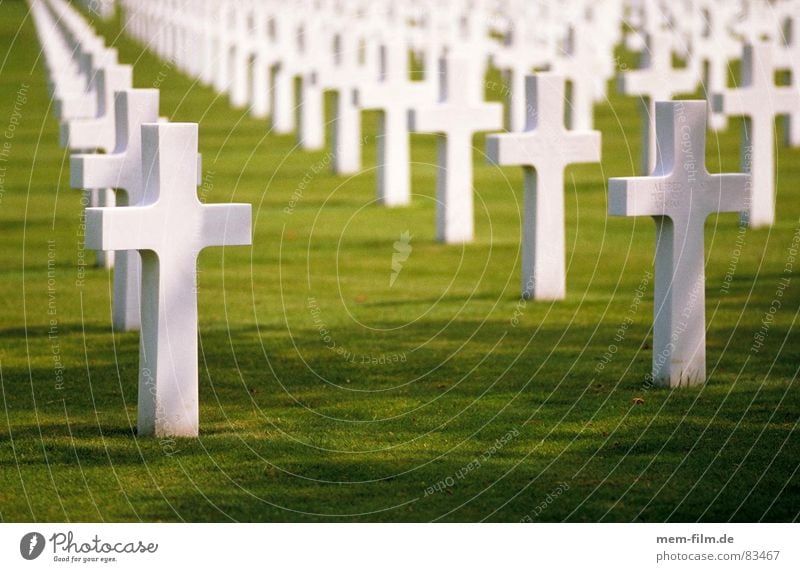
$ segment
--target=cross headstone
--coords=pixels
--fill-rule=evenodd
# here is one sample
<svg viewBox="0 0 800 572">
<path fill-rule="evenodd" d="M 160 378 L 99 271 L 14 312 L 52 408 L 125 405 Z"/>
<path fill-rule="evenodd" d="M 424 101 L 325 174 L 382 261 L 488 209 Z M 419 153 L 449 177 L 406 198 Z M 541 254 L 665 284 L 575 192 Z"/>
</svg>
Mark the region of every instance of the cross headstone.
<svg viewBox="0 0 800 572">
<path fill-rule="evenodd" d="M 656 121 L 658 162 L 651 176 L 609 179 L 609 214 L 625 216 L 652 216 L 656 224 L 655 285 L 652 374 L 654 383 L 670 387 L 703 384 L 706 378 L 705 361 L 705 318 L 704 223 L 709 214 L 724 212 L 740 212 L 745 209 L 751 180 L 748 174 L 708 174 L 705 165 L 705 138 L 707 102 L 703 100 L 656 102 Z"/>
<path fill-rule="evenodd" d="M 325 140 L 324 97 L 323 93 L 325 88 L 319 68 L 324 50 L 319 47 L 322 43 L 321 16 L 317 14 L 304 19 L 299 32 L 299 57 L 298 62 L 301 71 L 300 77 L 299 118 L 297 137 L 299 146 L 305 150 L 318 150 L 324 148 Z"/>
<path fill-rule="evenodd" d="M 216 11 L 210 25 L 214 26 L 213 40 L 215 49 L 215 53 L 213 58 L 214 68 L 213 86 L 219 92 L 226 92 L 230 87 L 231 78 L 230 37 L 230 14 L 231 4 L 229 0 L 219 0 L 216 4 Z"/>
<path fill-rule="evenodd" d="M 89 150 L 94 149 L 111 152 L 116 144 L 116 128 L 114 108 L 114 97 L 116 92 L 130 89 L 132 85 L 132 67 L 127 65 L 110 65 L 96 71 L 97 108 L 95 117 L 75 119 L 62 122 L 60 132 L 61 145 L 71 150 Z"/>
<path fill-rule="evenodd" d="M 566 293 L 564 188 L 564 170 L 568 164 L 599 161 L 601 153 L 601 134 L 596 131 L 566 130 L 563 123 L 565 94 L 564 76 L 550 73 L 528 75 L 526 83 L 526 106 L 528 113 L 526 126 L 523 132 L 487 136 L 487 156 L 494 164 L 524 166 L 524 188 L 525 186 L 523 235 L 522 295 L 526 298 L 554 300 L 563 299 Z"/>
<path fill-rule="evenodd" d="M 115 106 L 117 142 L 112 153 L 104 154 L 72 155 L 70 162 L 71 186 L 78 188 L 97 188 L 110 187 L 118 190 L 117 206 L 139 205 L 143 197 L 141 134 L 141 124 L 158 122 L 159 94 L 158 89 L 133 89 L 117 93 Z M 140 301 L 141 259 L 137 250 L 127 250 L 116 254 L 113 282 L 112 322 L 116 331 L 138 330 L 140 323 Z"/>
<path fill-rule="evenodd" d="M 435 92 L 427 82 L 409 80 L 408 48 L 404 41 L 390 41 L 379 48 L 379 77 L 377 82 L 372 82 L 361 85 L 357 91 L 358 105 L 365 110 L 375 109 L 380 111 L 377 139 L 377 199 L 387 206 L 407 205 L 410 201 L 410 146 L 408 116 L 409 110 L 416 106 L 429 104 L 435 101 Z"/>
<path fill-rule="evenodd" d="M 324 113 L 324 105 L 323 88 L 317 70 L 312 70 L 301 74 L 299 103 L 299 119 L 297 137 L 298 145 L 305 150 L 321 150 L 325 144 Z"/>
<path fill-rule="evenodd" d="M 130 88 L 132 83 L 132 67 L 125 65 L 109 65 L 96 71 L 95 85 L 96 99 L 96 116 L 91 118 L 71 119 L 60 124 L 60 139 L 61 145 L 73 151 L 99 150 L 108 153 L 112 151 L 116 143 L 116 122 L 114 108 L 115 93 Z M 115 198 L 113 191 L 109 188 L 92 188 L 86 190 L 89 207 L 113 207 Z M 110 252 L 96 251 L 96 265 L 105 268 L 113 268 L 116 256 Z"/>
<path fill-rule="evenodd" d="M 88 46 L 82 46 L 82 51 L 77 54 L 77 67 L 72 81 L 57 88 L 55 96 L 55 108 L 56 116 L 60 121 L 91 118 L 97 116 L 98 100 L 97 84 L 99 76 L 98 71 L 110 66 L 118 65 L 117 60 L 117 52 L 115 48 L 107 48 L 98 40 L 90 42 Z"/>
<path fill-rule="evenodd" d="M 268 22 L 267 6 L 261 2 L 255 2 L 253 7 L 254 13 L 254 51 L 252 69 L 251 105 L 250 110 L 251 116 L 258 118 L 267 117 L 271 111 L 271 99 L 270 88 L 271 70 L 278 60 L 270 32 L 275 23 L 271 18 Z"/>
<path fill-rule="evenodd" d="M 199 73 L 199 80 L 205 85 L 213 85 L 215 76 L 214 60 L 215 58 L 214 47 L 214 30 L 210 24 L 214 21 L 215 8 L 216 4 L 213 0 L 202 0 L 201 6 L 198 7 L 200 32 L 201 36 L 201 50 L 198 55 L 202 61 Z M 128 13 L 133 12 L 129 10 Z"/>
<path fill-rule="evenodd" d="M 441 82 L 439 75 L 441 71 L 441 60 L 453 47 L 457 30 L 458 17 L 454 0 L 442 0 L 435 3 L 430 3 L 423 11 L 423 15 L 419 23 L 419 33 L 417 38 L 420 42 L 424 77 L 424 81 L 429 83 L 432 89 L 439 90 Z"/>
<path fill-rule="evenodd" d="M 87 210 L 87 242 L 98 248 L 112 250 L 138 250 L 142 258 L 142 273 L 138 429 L 140 435 L 171 436 L 196 436 L 198 432 L 198 380 L 196 262 L 200 251 L 208 246 L 251 245 L 251 204 L 202 204 L 197 197 L 198 125 L 188 123 L 143 124 L 141 134 L 144 199 L 139 205 L 120 208 L 92 209 Z"/>
<path fill-rule="evenodd" d="M 554 71 L 562 75 L 572 83 L 572 91 L 570 101 L 570 115 L 569 128 L 580 130 L 591 130 L 593 126 L 594 102 L 605 97 L 605 85 L 607 80 L 613 73 L 611 61 L 603 47 L 602 41 L 594 39 L 587 24 L 581 25 L 576 24 L 569 27 L 562 52 L 558 54 L 553 66 Z"/>
<path fill-rule="evenodd" d="M 290 7 L 282 6 L 275 13 L 276 22 L 275 27 L 276 36 L 275 49 L 280 55 L 278 64 L 275 66 L 273 79 L 271 129 L 278 134 L 287 134 L 294 131 L 296 123 L 295 115 L 296 111 L 294 78 L 298 74 L 300 43 L 302 39 L 302 29 L 298 15 Z"/>
<path fill-rule="evenodd" d="M 546 53 L 535 45 L 532 38 L 535 28 L 521 12 L 511 24 L 511 28 L 502 46 L 493 58 L 495 66 L 503 70 L 507 85 L 506 102 L 506 110 L 508 121 L 508 130 L 513 131 L 521 131 L 525 128 L 527 119 L 527 112 L 525 99 L 526 79 L 529 73 L 536 67 L 544 66 L 548 62 Z M 520 12 L 525 9 L 521 7 Z"/>
<path fill-rule="evenodd" d="M 727 86 L 729 70 L 729 61 L 738 57 L 741 51 L 740 42 L 729 32 L 729 25 L 735 19 L 737 7 L 735 3 L 704 1 L 693 7 L 692 20 L 696 28 L 692 43 L 692 56 L 707 64 L 702 87 L 710 103 L 713 99 L 714 94 L 724 91 Z M 727 128 L 727 118 L 724 114 L 715 112 L 710 107 L 709 126 L 716 131 L 721 131 Z"/>
<path fill-rule="evenodd" d="M 336 174 L 352 174 L 361 170 L 362 162 L 361 150 L 362 146 L 362 135 L 361 112 L 358 105 L 358 87 L 377 80 L 376 47 L 370 39 L 348 28 L 347 24 L 353 25 L 352 19 L 347 18 L 333 38 L 334 50 L 333 66 L 325 66 L 321 71 L 324 76 L 324 84 L 336 93 L 332 122 L 333 156 L 332 166 Z M 359 43 L 363 41 L 364 62 L 360 61 Z"/>
<path fill-rule="evenodd" d="M 448 243 L 463 243 L 473 240 L 474 227 L 472 139 L 476 132 L 501 130 L 503 126 L 503 110 L 501 104 L 485 102 L 478 98 L 473 83 L 483 84 L 483 78 L 478 76 L 475 64 L 468 59 L 451 56 L 440 59 L 440 97 L 437 105 L 413 107 L 409 113 L 409 124 L 412 131 L 438 134 L 437 145 L 437 236 L 439 240 Z"/>
<path fill-rule="evenodd" d="M 457 2 L 458 10 L 456 14 L 449 17 L 456 23 L 451 40 L 447 46 L 448 53 L 456 53 L 469 59 L 480 79 L 481 80 L 470 86 L 475 89 L 479 99 L 483 99 L 485 84 L 484 79 L 489 69 L 490 60 L 494 58 L 496 50 L 496 44 L 490 36 L 490 14 L 494 0 L 470 0 L 469 4 Z"/>
<path fill-rule="evenodd" d="M 793 10 L 787 15 L 782 36 L 782 40 L 775 55 L 775 63 L 777 68 L 790 71 L 791 86 L 800 94 L 800 4 L 794 4 Z M 791 147 L 800 147 L 800 109 L 794 109 L 784 117 L 784 143 Z"/>
<path fill-rule="evenodd" d="M 775 219 L 774 134 L 775 115 L 798 113 L 800 109 L 800 92 L 791 86 L 776 87 L 774 81 L 774 71 L 771 46 L 765 43 L 745 45 L 742 62 L 742 85 L 715 95 L 713 102 L 713 110 L 730 115 L 742 115 L 747 119 L 742 131 L 741 160 L 743 168 L 752 174 L 752 186 L 748 212 L 745 216 L 751 228 L 772 225 Z"/>
<path fill-rule="evenodd" d="M 231 106 L 238 108 L 244 107 L 248 101 L 248 94 L 251 48 L 251 39 L 253 31 L 248 29 L 247 22 L 247 12 L 248 8 L 246 4 L 233 3 L 231 17 L 233 22 L 230 62 L 230 90 L 229 99 Z"/>
<path fill-rule="evenodd" d="M 618 81 L 620 91 L 626 95 L 640 96 L 642 100 L 642 173 L 650 173 L 656 163 L 655 126 L 655 101 L 672 99 L 674 95 L 693 92 L 698 82 L 698 73 L 694 66 L 677 70 L 672 65 L 672 38 L 669 31 L 659 30 L 647 35 L 647 45 L 641 54 L 640 68 L 620 74 Z"/>
</svg>

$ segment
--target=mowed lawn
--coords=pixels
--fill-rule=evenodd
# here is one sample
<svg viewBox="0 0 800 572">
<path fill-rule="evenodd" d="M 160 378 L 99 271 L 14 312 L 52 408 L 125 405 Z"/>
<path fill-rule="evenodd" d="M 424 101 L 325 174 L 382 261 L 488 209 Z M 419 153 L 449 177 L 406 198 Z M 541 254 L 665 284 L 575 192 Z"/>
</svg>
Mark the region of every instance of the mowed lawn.
<svg viewBox="0 0 800 572">
<path fill-rule="evenodd" d="M 37 41 L 25 2 L 5 2 L 0 7 L 0 77 L 1 225 L 0 274 L 0 518 L 4 521 L 258 521 L 262 520 L 389 521 L 708 521 L 797 520 L 800 507 L 798 418 L 800 264 L 789 256 L 800 219 L 800 151 L 777 144 L 777 223 L 768 230 L 739 229 L 737 215 L 711 216 L 706 227 L 707 385 L 674 391 L 649 388 L 655 234 L 653 220 L 606 216 L 607 177 L 638 174 L 640 126 L 636 100 L 616 95 L 596 107 L 596 125 L 603 133 L 603 163 L 569 167 L 566 179 L 568 298 L 558 303 L 521 302 L 519 295 L 522 170 L 487 166 L 481 136 L 474 141 L 477 240 L 463 248 L 435 242 L 435 143 L 431 136 L 413 136 L 413 205 L 389 210 L 375 203 L 376 114 L 365 113 L 364 172 L 348 178 L 330 175 L 328 152 L 301 152 L 292 137 L 270 134 L 268 126 L 121 35 L 119 21 L 101 25 L 124 62 L 133 64 L 136 87 L 160 87 L 162 114 L 174 121 L 199 122 L 204 179 L 198 195 L 205 201 L 253 203 L 253 247 L 208 248 L 199 260 L 201 438 L 165 441 L 135 436 L 139 334 L 111 332 L 111 273 L 91 266 L 94 254 L 82 250 L 80 192 L 69 187 L 69 155 L 60 148 Z M 740 120 L 733 120 L 727 132 L 707 136 L 710 171 L 739 171 Z M 487 97 L 500 101 L 504 94 L 495 71 L 487 82 Z M 407 253 L 393 279 L 393 253 Z M 622 63 L 634 65 L 632 54 L 620 53 Z"/>
</svg>

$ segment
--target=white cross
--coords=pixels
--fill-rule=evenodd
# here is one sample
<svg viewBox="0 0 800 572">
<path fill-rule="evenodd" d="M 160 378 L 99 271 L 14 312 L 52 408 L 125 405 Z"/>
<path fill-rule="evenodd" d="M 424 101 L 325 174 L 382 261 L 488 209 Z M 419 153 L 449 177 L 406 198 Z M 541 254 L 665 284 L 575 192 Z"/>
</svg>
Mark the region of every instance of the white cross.
<svg viewBox="0 0 800 572">
<path fill-rule="evenodd" d="M 201 250 L 212 245 L 251 245 L 251 204 L 201 204 L 197 196 L 198 125 L 189 123 L 143 124 L 141 133 L 144 199 L 138 206 L 87 210 L 87 242 L 98 248 L 113 250 L 138 250 L 142 258 L 142 278 L 138 429 L 140 435 L 171 436 L 196 436 L 198 432 L 198 383 L 196 261 Z"/>
<path fill-rule="evenodd" d="M 299 45 L 301 32 L 299 16 L 294 12 L 290 6 L 282 6 L 274 13 L 277 20 L 275 27 L 276 33 L 275 48 L 279 55 L 279 62 L 275 69 L 273 81 L 273 94 L 271 122 L 271 129 L 277 134 L 287 134 L 294 131 L 296 122 L 295 115 L 296 110 L 294 78 L 298 71 Z"/>
<path fill-rule="evenodd" d="M 297 62 L 300 78 L 299 117 L 297 136 L 298 145 L 305 150 L 318 150 L 323 148 L 325 144 L 324 93 L 325 87 L 322 76 L 319 70 L 325 50 L 325 43 L 323 39 L 326 35 L 320 14 L 313 14 L 304 18 L 299 28 Z"/>
<path fill-rule="evenodd" d="M 742 86 L 714 95 L 713 110 L 730 115 L 742 115 L 748 119 L 742 131 L 742 167 L 753 176 L 749 209 L 746 219 L 752 228 L 773 225 L 775 216 L 774 139 L 774 119 L 776 115 L 797 113 L 800 109 L 800 92 L 794 87 L 776 87 L 774 83 L 774 70 L 771 45 L 765 44 L 747 44 L 744 49 L 742 64 Z"/>
<path fill-rule="evenodd" d="M 640 68 L 622 73 L 619 77 L 619 90 L 626 95 L 640 96 L 643 100 L 642 113 L 642 173 L 650 173 L 656 162 L 655 127 L 654 101 L 671 100 L 676 94 L 693 92 L 697 84 L 698 74 L 694 66 L 683 69 L 672 68 L 672 40 L 670 32 L 660 30 L 648 35 L 647 44 L 641 55 Z"/>
<path fill-rule="evenodd" d="M 440 72 L 441 90 L 439 102 L 433 106 L 412 108 L 408 115 L 411 131 L 434 133 L 440 134 L 437 140 L 438 157 L 437 164 L 437 239 L 447 243 L 460 243 L 472 241 L 474 234 L 474 227 L 472 138 L 476 132 L 499 130 L 503 129 L 503 110 L 501 104 L 484 102 L 476 97 L 475 81 L 482 85 L 482 78 L 477 75 L 478 66 L 468 59 L 451 56 L 440 60 Z"/>
<path fill-rule="evenodd" d="M 117 144 L 111 154 L 72 155 L 70 162 L 71 187 L 80 188 L 100 188 L 109 187 L 118 189 L 117 206 L 139 205 L 143 197 L 141 131 L 141 124 L 158 122 L 159 93 L 158 89 L 136 89 L 118 92 L 115 105 Z M 138 330 L 140 323 L 140 276 L 141 260 L 137 250 L 126 250 L 116 255 L 113 289 L 112 322 L 117 331 Z"/>
<path fill-rule="evenodd" d="M 214 30 L 210 24 L 215 21 L 214 16 L 216 10 L 214 0 L 202 0 L 202 5 L 197 8 L 199 15 L 201 31 L 201 51 L 198 55 L 202 60 L 199 78 L 204 85 L 212 85 L 215 81 L 215 75 Z"/>
<path fill-rule="evenodd" d="M 378 126 L 377 145 L 377 199 L 387 206 L 407 205 L 410 201 L 410 147 L 408 117 L 409 110 L 416 106 L 432 103 L 435 99 L 435 92 L 427 82 L 409 80 L 408 48 L 404 41 L 393 41 L 381 46 L 379 53 L 379 81 L 358 86 L 357 95 L 359 106 L 363 109 L 378 109 L 381 113 Z"/>
<path fill-rule="evenodd" d="M 269 116 L 271 112 L 270 73 L 272 68 L 278 61 L 276 50 L 270 33 L 274 26 L 274 21 L 270 18 L 264 3 L 256 1 L 253 7 L 254 29 L 254 51 L 252 69 L 252 85 L 250 114 L 256 118 L 263 118 Z"/>
<path fill-rule="evenodd" d="M 297 138 L 298 145 L 303 149 L 308 151 L 319 150 L 323 148 L 325 144 L 324 113 L 324 104 L 323 87 L 320 81 L 318 72 L 314 70 L 301 73 L 299 105 L 299 118 Z"/>
<path fill-rule="evenodd" d="M 775 55 L 776 68 L 790 70 L 791 85 L 800 95 L 800 4 L 794 3 L 791 13 L 787 14 L 786 21 L 787 32 L 783 38 Z M 800 109 L 795 109 L 784 117 L 784 144 L 793 147 L 800 147 Z"/>
<path fill-rule="evenodd" d="M 548 63 L 548 54 L 534 43 L 535 38 L 531 38 L 535 29 L 522 14 L 518 14 L 517 19 L 512 22 L 512 28 L 502 47 L 498 49 L 493 59 L 494 65 L 504 71 L 507 87 L 506 100 L 508 127 L 510 131 L 521 131 L 525 128 L 527 117 L 525 94 L 526 76 L 536 67 L 543 66 Z"/>
<path fill-rule="evenodd" d="M 712 101 L 713 95 L 726 89 L 729 71 L 729 61 L 738 57 L 740 53 L 740 42 L 729 32 L 729 25 L 735 19 L 737 7 L 735 3 L 704 1 L 692 7 L 693 11 L 690 15 L 695 26 L 695 31 L 692 41 L 692 56 L 707 64 L 707 70 L 702 85 L 708 100 Z M 709 126 L 716 131 L 721 131 L 727 128 L 727 117 L 710 109 Z"/>
<path fill-rule="evenodd" d="M 652 216 L 656 222 L 657 238 L 655 261 L 655 284 L 652 375 L 654 383 L 667 386 L 679 386 L 705 383 L 705 313 L 704 224 L 709 214 L 723 212 L 740 212 L 745 209 L 751 180 L 748 174 L 708 174 L 705 165 L 705 137 L 707 102 L 703 100 L 656 102 L 656 128 L 659 160 L 651 176 L 609 179 L 609 214 L 625 216 Z"/>
<path fill-rule="evenodd" d="M 202 73 L 203 69 L 204 45 L 202 16 L 204 16 L 205 6 L 204 0 L 199 0 L 195 3 L 193 3 L 192 8 L 188 13 L 184 12 L 178 21 L 182 28 L 183 33 L 181 42 L 179 48 L 181 54 L 182 70 L 189 75 L 196 77 Z"/>
<path fill-rule="evenodd" d="M 605 97 L 605 83 L 613 73 L 611 61 L 601 40 L 593 40 L 588 25 L 577 25 L 569 26 L 563 53 L 559 53 L 553 65 L 554 71 L 566 77 L 572 83 L 572 93 L 570 101 L 570 129 L 591 130 L 593 126 L 593 110 L 594 102 Z"/>
<path fill-rule="evenodd" d="M 360 32 L 350 29 L 356 22 L 342 15 L 342 21 L 333 35 L 333 65 L 325 65 L 319 70 L 323 77 L 322 82 L 327 88 L 334 90 L 336 94 L 333 117 L 331 122 L 333 145 L 333 171 L 338 174 L 351 174 L 361 170 L 362 161 L 361 150 L 362 146 L 361 135 L 362 131 L 361 114 L 358 104 L 357 90 L 360 86 L 377 80 L 376 49 Z M 361 64 L 359 45 L 364 42 L 364 51 L 365 61 Z"/>
<path fill-rule="evenodd" d="M 441 82 L 439 75 L 441 68 L 440 60 L 455 47 L 457 35 L 457 29 L 459 17 L 456 3 L 452 0 L 441 0 L 424 7 L 423 14 L 415 39 L 421 43 L 422 62 L 424 70 L 424 81 L 429 83 L 432 89 L 438 90 Z"/>
<path fill-rule="evenodd" d="M 227 0 L 218 0 L 215 13 L 211 23 L 215 28 L 214 33 L 214 44 L 215 48 L 213 85 L 218 92 L 223 93 L 230 89 L 231 74 L 230 67 L 230 11 L 231 3 Z"/>
<path fill-rule="evenodd" d="M 96 71 L 97 111 L 95 117 L 89 118 L 72 119 L 61 123 L 60 136 L 61 145 L 71 150 L 89 150 L 94 149 L 111 152 L 116 144 L 116 129 L 114 107 L 114 97 L 116 92 L 130 89 L 132 85 L 132 67 L 127 65 L 110 65 Z"/>
<path fill-rule="evenodd" d="M 597 131 L 575 131 L 565 129 L 563 122 L 565 89 L 563 76 L 550 73 L 540 73 L 526 77 L 527 123 L 523 132 L 487 136 L 487 155 L 490 161 L 499 165 L 518 165 L 524 167 L 525 205 L 523 244 L 522 293 L 523 297 L 544 300 L 564 299 L 566 292 L 564 187 L 564 170 L 568 164 L 599 161 L 601 153 L 601 134 Z"/>
<path fill-rule="evenodd" d="M 70 81 L 58 86 L 54 93 L 55 99 L 55 115 L 61 121 L 73 119 L 82 119 L 95 117 L 97 113 L 98 100 L 97 87 L 97 71 L 109 66 L 117 65 L 117 50 L 113 48 L 106 48 L 100 44 L 90 43 L 77 57 L 77 72 L 72 76 Z M 67 65 L 63 72 L 68 73 L 71 66 Z"/>
<path fill-rule="evenodd" d="M 60 144 L 73 151 L 99 150 L 108 153 L 112 151 L 116 143 L 116 122 L 114 109 L 115 92 L 130 89 L 132 82 L 132 67 L 127 65 L 108 65 L 95 71 L 96 117 L 73 119 L 61 122 L 60 127 Z M 113 191 L 109 188 L 87 189 L 89 207 L 104 206 L 113 207 L 115 198 Z M 115 260 L 114 252 L 96 251 L 96 265 L 105 268 L 113 268 Z"/>
<path fill-rule="evenodd" d="M 230 89 L 229 100 L 232 107 L 239 108 L 243 107 L 248 103 L 249 85 L 250 58 L 252 54 L 252 42 L 253 30 L 247 28 L 247 20 L 249 7 L 245 5 L 233 4 L 231 15 L 233 23 L 230 62 Z"/>
</svg>

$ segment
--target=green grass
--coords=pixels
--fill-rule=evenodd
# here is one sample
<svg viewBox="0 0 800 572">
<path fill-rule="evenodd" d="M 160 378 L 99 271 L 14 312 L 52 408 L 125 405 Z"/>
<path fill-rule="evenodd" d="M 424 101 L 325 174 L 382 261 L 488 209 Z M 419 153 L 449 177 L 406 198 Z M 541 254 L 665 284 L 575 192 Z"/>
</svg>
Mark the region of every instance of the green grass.
<svg viewBox="0 0 800 572">
<path fill-rule="evenodd" d="M 488 167 L 475 140 L 477 241 L 463 248 L 434 242 L 434 146 L 431 137 L 414 137 L 413 206 L 390 210 L 374 205 L 375 114 L 365 114 L 365 171 L 351 178 L 331 176 L 325 168 L 313 177 L 291 213 L 284 212 L 299 184 L 327 154 L 297 151 L 293 137 L 269 134 L 267 126 L 119 35 L 119 22 L 101 25 L 125 62 L 134 63 L 136 87 L 161 87 L 162 113 L 175 121 L 199 122 L 206 183 L 201 193 L 207 202 L 246 201 L 254 204 L 254 246 L 206 250 L 199 263 L 201 438 L 174 442 L 135 437 L 138 334 L 110 331 L 110 273 L 90 266 L 83 286 L 78 285 L 80 193 L 68 187 L 68 156 L 59 146 L 34 30 L 23 2 L 3 2 L 0 29 L 4 54 L 0 70 L 0 127 L 6 130 L 21 83 L 30 85 L 19 126 L 10 142 L 0 206 L 3 246 L 0 250 L 0 519 L 7 521 L 501 520 L 592 521 L 795 520 L 800 509 L 797 370 L 800 359 L 797 319 L 800 283 L 793 274 L 760 352 L 750 349 L 777 292 L 800 215 L 800 152 L 778 145 L 778 221 L 772 229 L 739 232 L 734 214 L 710 218 L 706 228 L 709 381 L 704 387 L 671 391 L 644 387 L 651 360 L 652 280 L 646 283 L 641 304 L 628 311 L 652 266 L 655 228 L 651 220 L 606 217 L 606 178 L 637 174 L 639 120 L 636 101 L 616 95 L 596 109 L 596 126 L 603 131 L 603 163 L 570 167 L 567 176 L 568 298 L 560 303 L 524 303 L 519 300 L 521 171 Z M 709 170 L 738 171 L 739 121 L 732 121 L 729 131 L 708 138 Z M 393 244 L 405 230 L 412 234 L 412 252 L 392 289 L 389 285 Z M 320 323 L 352 361 L 327 348 L 320 334 Z M 55 376 L 53 351 L 63 364 L 63 384 Z M 633 320 L 619 340 L 614 337 L 628 315 Z M 736 266 L 728 289 L 723 288 L 730 264 Z M 319 309 L 317 324 L 308 304 L 312 297 Z M 48 254 L 54 259 L 48 298 Z M 553 501 L 537 509 L 563 483 Z"/>
</svg>

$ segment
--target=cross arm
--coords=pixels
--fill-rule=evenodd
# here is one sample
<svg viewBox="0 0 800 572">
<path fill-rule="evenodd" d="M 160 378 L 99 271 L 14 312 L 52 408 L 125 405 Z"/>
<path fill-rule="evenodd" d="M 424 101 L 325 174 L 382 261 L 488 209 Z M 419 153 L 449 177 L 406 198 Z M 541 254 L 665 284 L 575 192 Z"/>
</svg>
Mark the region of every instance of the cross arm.
<svg viewBox="0 0 800 572">
<path fill-rule="evenodd" d="M 602 138 L 600 131 L 587 131 L 583 132 L 567 131 L 565 134 L 565 139 L 561 145 L 555 152 L 564 157 L 566 164 L 599 162 L 601 160 Z"/>
<path fill-rule="evenodd" d="M 95 100 L 82 93 L 66 94 L 56 97 L 54 106 L 56 118 L 61 121 L 77 118 L 90 118 L 96 113 L 96 104 Z"/>
<path fill-rule="evenodd" d="M 652 83 L 652 74 L 647 68 L 643 70 L 631 70 L 619 74 L 617 78 L 617 88 L 620 93 L 629 96 L 641 96 L 650 95 L 646 86 Z"/>
<path fill-rule="evenodd" d="M 742 212 L 747 209 L 750 196 L 750 189 L 752 185 L 751 175 L 747 173 L 727 173 L 710 175 L 706 193 L 709 212 Z"/>
<path fill-rule="evenodd" d="M 146 221 L 160 218 L 152 216 L 152 210 L 156 207 L 150 205 L 144 206 L 93 208 L 86 208 L 86 248 L 98 250 L 156 250 L 156 240 L 149 240 L 156 235 Z"/>
<path fill-rule="evenodd" d="M 476 132 L 487 131 L 494 131 L 503 129 L 503 104 L 495 102 L 489 102 L 487 103 L 482 103 L 481 106 L 475 114 L 469 114 L 479 119 L 473 125 Z"/>
<path fill-rule="evenodd" d="M 438 133 L 444 130 L 444 126 L 440 123 L 441 113 L 441 109 L 436 105 L 431 107 L 422 107 L 411 109 L 408 113 L 408 127 L 411 132 L 421 132 Z"/>
<path fill-rule="evenodd" d="M 472 134 L 478 132 L 502 130 L 503 118 L 503 109 L 501 104 L 492 102 L 490 103 L 482 103 L 477 106 L 457 108 L 450 107 L 446 104 L 439 104 L 428 107 L 422 107 L 411 109 L 408 116 L 409 131 L 428 133 L 450 133 L 456 131 Z"/>
<path fill-rule="evenodd" d="M 769 101 L 763 101 L 755 105 L 753 100 L 749 97 L 748 88 L 742 86 L 734 92 L 730 90 L 714 93 L 711 98 L 711 103 L 712 111 L 716 113 L 722 113 L 735 116 L 740 115 L 748 116 L 756 109 L 757 105 L 769 105 Z"/>
<path fill-rule="evenodd" d="M 775 87 L 770 97 L 769 102 L 770 107 L 775 110 L 775 114 L 788 114 L 800 111 L 800 90 L 794 86 Z"/>
<path fill-rule="evenodd" d="M 534 166 L 535 161 L 533 159 L 534 154 L 530 150 L 531 137 L 525 134 L 513 133 L 508 133 L 504 134 L 493 134 L 486 137 L 486 150 L 487 160 L 490 164 L 502 166 Z"/>
<path fill-rule="evenodd" d="M 386 106 L 389 93 L 388 86 L 384 83 L 366 83 L 357 87 L 355 93 L 356 105 L 363 109 L 382 109 Z"/>
<path fill-rule="evenodd" d="M 78 119 L 63 121 L 60 126 L 60 143 L 62 147 L 72 150 L 81 150 L 96 149 L 111 150 L 105 148 L 104 144 L 98 138 L 98 133 L 101 127 L 104 123 L 103 119 L 93 118 L 91 119 Z"/>
<path fill-rule="evenodd" d="M 203 205 L 203 215 L 202 226 L 203 248 L 213 246 L 252 245 L 252 239 L 251 212 L 252 208 L 250 204 L 238 203 L 223 204 L 215 204 Z"/>
<path fill-rule="evenodd" d="M 608 213 L 613 216 L 659 216 L 668 215 L 669 206 L 666 199 L 668 194 L 665 190 L 659 189 L 659 185 L 667 182 L 665 177 L 627 177 L 623 178 L 609 178 L 608 197 Z"/>
<path fill-rule="evenodd" d="M 564 131 L 562 139 L 540 135 L 535 132 L 493 134 L 486 137 L 486 152 L 489 163 L 502 166 L 525 166 L 536 167 L 538 163 L 552 165 L 558 165 L 562 168 L 568 164 L 599 161 L 601 152 L 601 136 L 599 132 L 593 131 L 579 133 Z"/>
<path fill-rule="evenodd" d="M 70 185 L 74 188 L 82 189 L 115 188 L 124 188 L 123 172 L 126 156 L 122 154 L 103 155 L 99 154 L 80 154 L 70 156 Z"/>
</svg>

